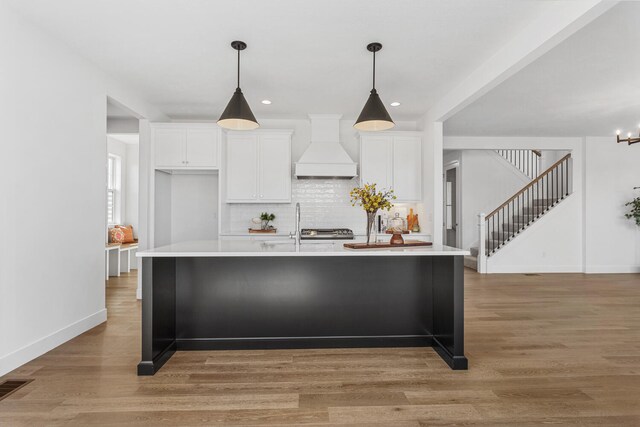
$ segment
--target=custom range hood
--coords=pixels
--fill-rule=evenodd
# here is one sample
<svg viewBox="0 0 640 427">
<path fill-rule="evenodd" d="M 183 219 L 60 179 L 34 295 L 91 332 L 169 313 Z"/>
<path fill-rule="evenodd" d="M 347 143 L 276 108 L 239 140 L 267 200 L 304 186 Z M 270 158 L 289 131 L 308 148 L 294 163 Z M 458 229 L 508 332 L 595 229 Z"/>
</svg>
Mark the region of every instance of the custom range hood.
<svg viewBox="0 0 640 427">
<path fill-rule="evenodd" d="M 309 179 L 313 178 L 328 179 L 350 179 L 357 176 L 357 164 L 349 156 L 339 141 L 339 121 L 342 115 L 316 114 L 310 114 L 311 126 L 311 143 L 295 165 L 295 176 L 299 179 Z"/>
</svg>

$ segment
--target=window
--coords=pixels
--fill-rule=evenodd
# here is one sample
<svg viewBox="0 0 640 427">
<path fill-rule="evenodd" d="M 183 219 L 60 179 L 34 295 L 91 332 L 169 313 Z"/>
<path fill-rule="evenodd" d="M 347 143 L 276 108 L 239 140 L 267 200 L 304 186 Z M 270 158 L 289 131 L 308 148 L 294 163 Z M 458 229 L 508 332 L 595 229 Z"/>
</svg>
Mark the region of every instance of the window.
<svg viewBox="0 0 640 427">
<path fill-rule="evenodd" d="M 107 221 L 110 226 L 120 222 L 120 202 L 119 200 L 120 196 L 119 192 L 120 182 L 120 161 L 119 157 L 110 154 L 108 157 L 107 170 Z"/>
</svg>

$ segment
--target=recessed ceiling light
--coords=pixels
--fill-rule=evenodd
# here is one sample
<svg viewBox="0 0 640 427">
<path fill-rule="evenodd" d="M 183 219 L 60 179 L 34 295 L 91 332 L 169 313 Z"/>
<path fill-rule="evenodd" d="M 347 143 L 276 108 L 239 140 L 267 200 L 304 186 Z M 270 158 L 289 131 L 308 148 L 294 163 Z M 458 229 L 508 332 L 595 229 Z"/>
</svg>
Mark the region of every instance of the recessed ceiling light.
<svg viewBox="0 0 640 427">
<path fill-rule="evenodd" d="M 264 100 L 262 100 L 261 103 L 266 105 L 270 105 L 272 102 L 270 100 L 266 99 Z"/>
<path fill-rule="evenodd" d="M 401 105 L 401 103 L 396 101 L 395 102 L 391 102 L 391 104 L 389 104 L 393 107 L 396 107 Z"/>
</svg>

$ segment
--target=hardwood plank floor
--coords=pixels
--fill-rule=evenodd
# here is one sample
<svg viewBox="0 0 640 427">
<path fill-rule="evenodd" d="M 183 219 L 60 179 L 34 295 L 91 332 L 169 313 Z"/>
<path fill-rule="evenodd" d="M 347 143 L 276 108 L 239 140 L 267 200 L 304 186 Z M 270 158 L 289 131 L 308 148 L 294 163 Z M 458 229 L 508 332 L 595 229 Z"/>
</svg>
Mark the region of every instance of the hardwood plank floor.
<svg viewBox="0 0 640 427">
<path fill-rule="evenodd" d="M 140 305 L 135 299 L 136 273 L 111 279 L 107 288 L 108 321 L 1 378 L 34 378 L 36 380 L 0 402 L 0 426 L 77 425 L 177 426 L 188 425 L 318 425 L 341 424 L 411 426 L 430 425 L 538 425 L 545 423 L 564 425 L 640 425 L 640 275 L 482 275 L 466 271 L 466 351 L 470 365 L 469 371 L 451 371 L 431 348 L 179 352 L 153 377 L 136 377 L 136 366 L 140 357 Z"/>
</svg>

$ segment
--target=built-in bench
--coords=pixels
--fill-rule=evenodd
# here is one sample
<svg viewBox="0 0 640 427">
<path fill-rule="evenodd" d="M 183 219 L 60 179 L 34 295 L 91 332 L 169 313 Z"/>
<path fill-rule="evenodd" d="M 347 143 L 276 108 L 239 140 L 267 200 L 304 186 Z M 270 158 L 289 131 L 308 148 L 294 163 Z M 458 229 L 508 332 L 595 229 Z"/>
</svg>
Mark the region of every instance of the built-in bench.
<svg viewBox="0 0 640 427">
<path fill-rule="evenodd" d="M 129 272 L 133 269 L 137 269 L 136 252 L 138 248 L 138 242 L 124 244 L 118 243 L 108 243 L 105 247 L 105 278 L 107 281 L 110 277 L 114 277 L 120 276 L 120 273 Z"/>
<path fill-rule="evenodd" d="M 138 243 L 128 243 L 120 245 L 120 272 L 124 272 L 129 273 L 133 269 L 137 269 L 136 252 L 138 248 Z"/>
</svg>

